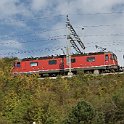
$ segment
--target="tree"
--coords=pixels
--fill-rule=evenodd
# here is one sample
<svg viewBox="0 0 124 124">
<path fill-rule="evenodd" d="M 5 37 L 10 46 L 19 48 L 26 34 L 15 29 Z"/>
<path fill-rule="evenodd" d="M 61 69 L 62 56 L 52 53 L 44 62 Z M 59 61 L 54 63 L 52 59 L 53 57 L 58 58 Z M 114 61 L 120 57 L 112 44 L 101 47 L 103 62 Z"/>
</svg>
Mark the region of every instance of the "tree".
<svg viewBox="0 0 124 124">
<path fill-rule="evenodd" d="M 78 102 L 78 104 L 73 108 L 72 109 L 72 110 L 68 117 L 65 121 L 64 123 L 67 124 L 91 124 L 93 119 L 95 116 L 95 112 L 92 106 L 88 103 L 84 101 L 82 101 Z"/>
</svg>

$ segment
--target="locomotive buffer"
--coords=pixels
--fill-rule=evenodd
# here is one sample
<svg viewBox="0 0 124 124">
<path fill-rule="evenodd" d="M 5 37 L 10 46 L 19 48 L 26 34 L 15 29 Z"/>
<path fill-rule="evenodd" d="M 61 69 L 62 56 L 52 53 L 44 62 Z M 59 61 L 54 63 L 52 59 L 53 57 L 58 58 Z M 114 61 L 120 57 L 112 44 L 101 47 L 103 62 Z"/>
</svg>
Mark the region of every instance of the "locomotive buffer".
<svg viewBox="0 0 124 124">
<path fill-rule="evenodd" d="M 69 69 L 68 76 L 72 76 L 71 65 L 71 46 L 75 49 L 78 54 L 82 54 L 83 53 L 82 50 L 77 46 L 79 45 L 84 51 L 85 47 L 80 38 L 76 32 L 71 24 L 69 19 L 67 14 L 66 29 L 67 27 L 67 55 L 66 53 L 67 64 L 69 67 Z M 83 27 L 82 29 L 84 29 Z"/>
</svg>

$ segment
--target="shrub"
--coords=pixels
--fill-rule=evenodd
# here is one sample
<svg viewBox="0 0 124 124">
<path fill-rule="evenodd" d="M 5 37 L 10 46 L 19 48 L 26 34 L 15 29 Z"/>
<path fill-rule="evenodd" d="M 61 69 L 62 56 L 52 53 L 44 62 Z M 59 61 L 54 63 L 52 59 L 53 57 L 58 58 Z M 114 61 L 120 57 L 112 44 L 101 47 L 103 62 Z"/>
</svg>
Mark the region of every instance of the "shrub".
<svg viewBox="0 0 124 124">
<path fill-rule="evenodd" d="M 84 101 L 82 101 L 78 102 L 78 104 L 74 107 L 73 107 L 71 112 L 68 117 L 65 121 L 64 123 L 67 124 L 91 124 L 93 119 L 94 119 L 95 115 L 95 112 L 93 107 L 88 103 Z"/>
</svg>

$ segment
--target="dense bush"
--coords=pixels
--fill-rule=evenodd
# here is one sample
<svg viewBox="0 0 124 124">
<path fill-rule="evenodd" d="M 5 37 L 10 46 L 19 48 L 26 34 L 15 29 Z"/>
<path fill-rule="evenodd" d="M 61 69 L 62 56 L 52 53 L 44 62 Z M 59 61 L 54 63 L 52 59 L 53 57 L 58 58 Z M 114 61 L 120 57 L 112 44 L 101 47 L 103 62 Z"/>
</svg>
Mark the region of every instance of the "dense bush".
<svg viewBox="0 0 124 124">
<path fill-rule="evenodd" d="M 72 110 L 68 117 L 65 121 L 64 123 L 67 124 L 90 124 L 94 121 L 92 121 L 95 116 L 95 112 L 93 107 L 86 102 L 85 101 L 81 101 L 73 108 L 72 109 Z"/>
</svg>

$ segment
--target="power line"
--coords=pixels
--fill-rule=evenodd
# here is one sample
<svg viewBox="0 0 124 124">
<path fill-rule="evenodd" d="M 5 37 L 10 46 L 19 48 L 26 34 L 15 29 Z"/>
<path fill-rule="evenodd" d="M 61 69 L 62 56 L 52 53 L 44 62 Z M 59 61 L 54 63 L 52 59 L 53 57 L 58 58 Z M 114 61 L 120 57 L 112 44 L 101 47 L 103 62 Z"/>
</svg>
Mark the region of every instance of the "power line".
<svg viewBox="0 0 124 124">
<path fill-rule="evenodd" d="M 60 15 L 62 14 L 58 15 L 52 15 L 54 16 L 49 15 L 47 16 L 41 17 L 27 18 L 23 19 L 13 18 L 5 19 L 0 19 L 2 22 L 4 20 L 4 22 L 9 22 L 7 23 L 12 22 L 17 22 L 22 21 L 20 22 L 29 21 L 33 20 L 32 21 L 34 20 L 39 20 L 48 19 L 52 18 L 50 19 L 57 17 L 66 16 L 64 15 Z M 14 19 L 16 20 L 11 20 Z"/>
<path fill-rule="evenodd" d="M 51 50 L 50 48 L 41 49 L 37 49 L 25 50 L 20 50 L 15 52 L 11 52 L 5 53 L 4 54 L 0 53 L 1 56 L 9 56 L 21 54 L 29 54 L 37 52 L 47 52 L 45 51 L 49 52 L 47 51 L 51 52 L 49 51 L 53 52 L 57 50 L 61 50 L 66 47 L 61 48 L 59 47 L 57 48 L 55 48 Z M 116 49 L 111 51 L 120 52 L 124 52 L 124 50 L 123 49 L 119 50 Z M 91 47 L 93 46 L 88 46 Z"/>
<path fill-rule="evenodd" d="M 17 34 L 5 35 L 2 37 L 7 38 L 17 36 L 18 36 L 21 37 L 19 36 L 23 37 L 21 36 L 33 35 L 31 34 L 35 35 L 47 32 L 52 32 L 50 31 L 54 32 L 52 31 L 64 30 L 66 28 L 61 28 L 57 29 L 50 29 L 52 30 L 45 29 L 41 31 L 33 32 L 31 32 L 23 34 Z"/>
<path fill-rule="evenodd" d="M 96 34 L 92 35 L 91 34 L 87 35 L 84 35 L 84 37 L 102 37 L 106 36 L 104 37 L 113 36 L 124 36 L 124 34 L 119 33 L 121 34 L 116 33 L 118 34 L 107 34 L 95 35 Z"/>
<path fill-rule="evenodd" d="M 39 42 L 43 43 L 40 41 L 50 41 L 48 40 L 52 41 L 66 39 L 63 37 L 64 38 L 59 37 L 58 38 L 54 38 L 44 39 L 30 39 L 30 41 L 24 41 L 16 42 L 18 43 L 11 41 L 7 42 L 3 43 L 5 42 L 0 43 L 0 45 L 14 44 L 23 43 L 28 43 L 32 42 L 37 43 L 35 42 Z"/>
<path fill-rule="evenodd" d="M 33 43 L 37 42 L 41 42 L 42 44 L 42 41 L 50 41 L 48 40 L 53 41 L 59 40 L 66 39 L 67 36 L 65 35 L 55 35 L 57 36 L 52 36 L 47 39 L 41 39 L 35 38 L 31 39 L 28 41 L 21 41 L 17 43 L 26 43 L 35 42 Z M 82 37 L 103 37 L 106 36 L 104 37 L 115 36 L 124 36 L 124 34 L 107 34 L 103 35 L 89 35 L 79 36 Z M 12 44 L 16 44 L 16 42 L 10 41 L 4 43 L 4 42 L 1 43 L 0 41 L 0 45 Z M 124 40 L 114 40 L 113 42 L 117 42 L 124 41 Z M 109 41 L 98 41 L 101 42 L 109 42 Z M 92 42 L 93 42 L 93 41 L 92 40 Z M 110 41 L 111 42 L 113 41 Z M 91 43 L 91 42 L 90 41 L 90 43 Z"/>
<path fill-rule="evenodd" d="M 106 45 L 103 45 L 103 46 L 113 46 L 113 45 L 120 45 L 119 43 L 117 43 L 117 41 L 124 41 L 124 40 L 115 40 L 115 41 L 99 41 L 99 42 L 98 41 L 97 42 L 96 41 L 89 42 L 87 44 L 98 44 L 98 43 L 111 42 L 106 44 Z M 93 45 L 89 46 L 86 45 L 86 48 L 88 48 L 88 47 L 93 47 Z M 45 50 L 48 50 L 49 51 L 49 48 L 45 48 Z M 120 42 L 121 44 L 122 42 Z M 24 52 L 27 53 L 27 52 Z M 25 51 L 26 51 L 26 50 Z M 42 50 L 43 51 L 43 50 Z"/>
<path fill-rule="evenodd" d="M 48 32 L 52 32 L 61 30 L 65 30 L 65 28 L 60 28 L 56 29 L 50 29 L 52 30 L 46 29 L 41 30 L 43 31 L 32 32 L 21 34 L 15 34 L 13 33 L 9 35 L 5 35 L 1 37 L 3 38 L 7 38 L 16 36 L 17 38 L 17 36 L 21 37 L 29 35 L 35 35 Z M 81 27 L 77 26 L 74 28 L 81 28 L 82 30 L 82 27 L 87 28 L 93 28 L 97 27 L 95 28 L 100 27 L 108 27 L 121 26 L 121 27 L 124 26 L 123 24 L 114 24 L 110 25 L 85 25 Z"/>
<path fill-rule="evenodd" d="M 70 15 L 105 15 L 118 14 L 124 14 L 124 12 L 122 11 L 118 12 L 101 12 L 91 13 L 93 12 L 89 13 L 83 13 L 71 14 L 67 14 Z"/>
<path fill-rule="evenodd" d="M 116 33 L 114 34 L 104 34 L 98 35 L 100 34 L 96 35 L 98 34 L 92 34 L 94 35 L 90 34 L 88 35 L 84 35 L 84 37 L 88 37 L 95 36 L 95 37 L 102 36 L 124 36 L 124 34 L 120 33 Z M 65 33 L 64 35 L 52 36 L 54 38 L 55 37 L 66 36 Z M 7 37 L 4 38 L 9 38 L 9 36 L 14 36 L 14 35 L 9 35 L 7 36 L 8 35 L 4 35 Z M 28 34 L 23 34 L 21 35 L 16 35 L 17 36 L 23 36 Z M 34 33 L 36 35 L 37 34 L 42 33 L 42 31 L 40 32 L 35 33 L 37 32 Z M 32 33 L 30 33 L 30 34 L 34 34 Z M 58 28 L 58 30 L 59 30 L 59 29 Z M 81 37 L 81 36 L 80 35 L 80 37 Z"/>
<path fill-rule="evenodd" d="M 26 54 L 29 53 L 29 54 L 37 52 L 44 52 L 48 51 L 46 52 L 50 51 L 48 52 L 52 51 L 53 52 L 57 50 L 62 50 L 62 48 L 65 48 L 65 46 L 60 46 L 62 47 L 59 46 L 54 47 L 53 49 L 47 48 L 42 49 L 40 48 L 41 49 L 36 49 L 24 50 L 20 50 L 15 52 L 11 52 L 5 53 L 4 54 L 0 53 L 1 56 L 10 55 L 22 54 Z M 63 52 L 64 51 L 62 51 L 62 52 Z"/>
<path fill-rule="evenodd" d="M 56 15 L 51 15 L 53 16 L 49 15 L 42 17 L 26 18 L 27 19 L 10 18 L 8 19 L 0 19 L 0 20 L 4 21 L 3 20 L 6 22 L 16 22 L 20 21 L 25 22 L 23 21 L 27 21 L 31 20 L 29 21 L 33 20 L 37 20 L 50 19 L 51 18 L 52 19 L 56 17 L 66 17 L 66 15 L 64 14 L 60 14 Z M 119 14 L 124 14 L 124 12 L 122 11 L 118 12 L 100 12 L 96 13 L 98 12 L 94 13 L 72 13 L 68 14 L 69 16 L 76 15 L 106 15 Z M 16 20 L 11 20 L 14 19 Z"/>
<path fill-rule="evenodd" d="M 102 25 L 104 24 L 101 24 L 97 25 L 83 25 L 82 27 L 86 28 L 84 27 L 88 28 L 92 28 L 103 27 L 109 27 L 122 26 L 120 27 L 124 26 L 124 24 L 110 24 Z M 81 28 L 80 26 L 79 28 Z"/>
</svg>

